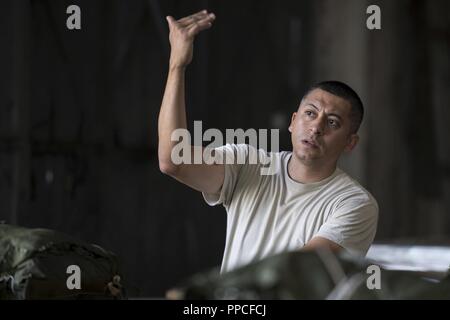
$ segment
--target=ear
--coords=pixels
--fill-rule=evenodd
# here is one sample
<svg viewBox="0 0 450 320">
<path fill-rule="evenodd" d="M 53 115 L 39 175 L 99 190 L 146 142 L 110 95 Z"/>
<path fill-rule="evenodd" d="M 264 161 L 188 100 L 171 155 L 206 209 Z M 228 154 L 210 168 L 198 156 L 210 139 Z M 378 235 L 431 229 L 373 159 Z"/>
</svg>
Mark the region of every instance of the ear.
<svg viewBox="0 0 450 320">
<path fill-rule="evenodd" d="M 359 136 L 356 134 L 351 134 L 349 138 L 348 142 L 344 150 L 345 152 L 349 152 L 353 150 L 356 146 L 359 140 Z"/>
<path fill-rule="evenodd" d="M 291 123 L 289 127 L 288 128 L 289 132 L 293 133 L 292 132 L 292 131 L 294 123 L 297 113 L 298 112 L 294 112 L 291 118 Z"/>
</svg>

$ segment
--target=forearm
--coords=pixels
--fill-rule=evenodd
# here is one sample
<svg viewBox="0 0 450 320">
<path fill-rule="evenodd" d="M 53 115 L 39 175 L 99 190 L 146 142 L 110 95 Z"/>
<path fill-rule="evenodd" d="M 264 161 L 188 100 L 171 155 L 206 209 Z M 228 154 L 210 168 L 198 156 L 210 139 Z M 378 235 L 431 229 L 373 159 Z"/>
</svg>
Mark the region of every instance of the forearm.
<svg viewBox="0 0 450 320">
<path fill-rule="evenodd" d="M 187 127 L 185 101 L 185 67 L 178 67 L 170 66 L 169 69 L 166 86 L 163 98 L 158 121 L 158 134 L 159 138 L 158 155 L 160 165 L 169 166 L 173 165 L 171 158 L 171 150 L 178 141 L 171 141 L 172 132 L 178 128 L 186 129 Z"/>
<path fill-rule="evenodd" d="M 171 175 L 178 167 L 172 162 L 171 153 L 178 141 L 171 141 L 172 133 L 177 129 L 186 129 L 185 86 L 185 70 L 191 61 L 193 54 L 193 42 L 196 35 L 201 31 L 210 28 L 215 17 L 214 14 L 208 14 L 206 9 L 188 17 L 177 20 L 170 16 L 166 16 L 169 26 L 169 39 L 171 46 L 171 50 L 168 76 L 158 121 L 158 140 L 159 138 L 158 152 L 159 164 L 162 171 Z"/>
</svg>

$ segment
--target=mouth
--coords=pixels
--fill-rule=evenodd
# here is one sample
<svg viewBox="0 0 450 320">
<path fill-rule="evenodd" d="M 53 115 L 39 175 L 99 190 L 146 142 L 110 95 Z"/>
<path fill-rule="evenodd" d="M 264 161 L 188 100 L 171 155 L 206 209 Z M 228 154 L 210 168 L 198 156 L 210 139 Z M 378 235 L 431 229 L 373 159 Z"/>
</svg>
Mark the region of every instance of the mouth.
<svg viewBox="0 0 450 320">
<path fill-rule="evenodd" d="M 319 148 L 318 143 L 314 141 L 309 139 L 304 139 L 300 141 L 302 142 L 302 144 L 308 147 L 313 148 Z"/>
</svg>

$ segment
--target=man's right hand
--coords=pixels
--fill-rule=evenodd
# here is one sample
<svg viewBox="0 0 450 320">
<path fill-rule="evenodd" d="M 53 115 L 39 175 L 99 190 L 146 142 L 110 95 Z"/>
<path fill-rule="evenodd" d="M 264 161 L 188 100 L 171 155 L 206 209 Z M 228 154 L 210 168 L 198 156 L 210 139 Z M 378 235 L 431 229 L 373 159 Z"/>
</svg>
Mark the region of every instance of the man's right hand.
<svg viewBox="0 0 450 320">
<path fill-rule="evenodd" d="M 176 20 L 171 16 L 166 16 L 170 31 L 169 38 L 171 47 L 170 62 L 170 68 L 184 68 L 192 61 L 193 53 L 193 42 L 196 35 L 200 32 L 211 27 L 216 15 L 212 13 L 208 13 L 207 10 L 203 10 L 192 15 Z"/>
</svg>

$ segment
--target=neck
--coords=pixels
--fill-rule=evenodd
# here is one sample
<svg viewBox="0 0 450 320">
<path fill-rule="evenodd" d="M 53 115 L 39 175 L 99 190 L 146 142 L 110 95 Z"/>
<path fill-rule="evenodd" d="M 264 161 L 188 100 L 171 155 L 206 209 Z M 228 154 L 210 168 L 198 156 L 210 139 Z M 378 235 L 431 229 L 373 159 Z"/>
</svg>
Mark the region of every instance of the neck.
<svg viewBox="0 0 450 320">
<path fill-rule="evenodd" d="M 307 164 L 302 161 L 296 157 L 295 153 L 293 152 L 288 164 L 288 173 L 291 178 L 295 181 L 301 183 L 312 183 L 321 181 L 329 177 L 333 174 L 336 169 L 336 163 L 329 165 L 320 164 L 316 163 L 312 164 Z"/>
</svg>

